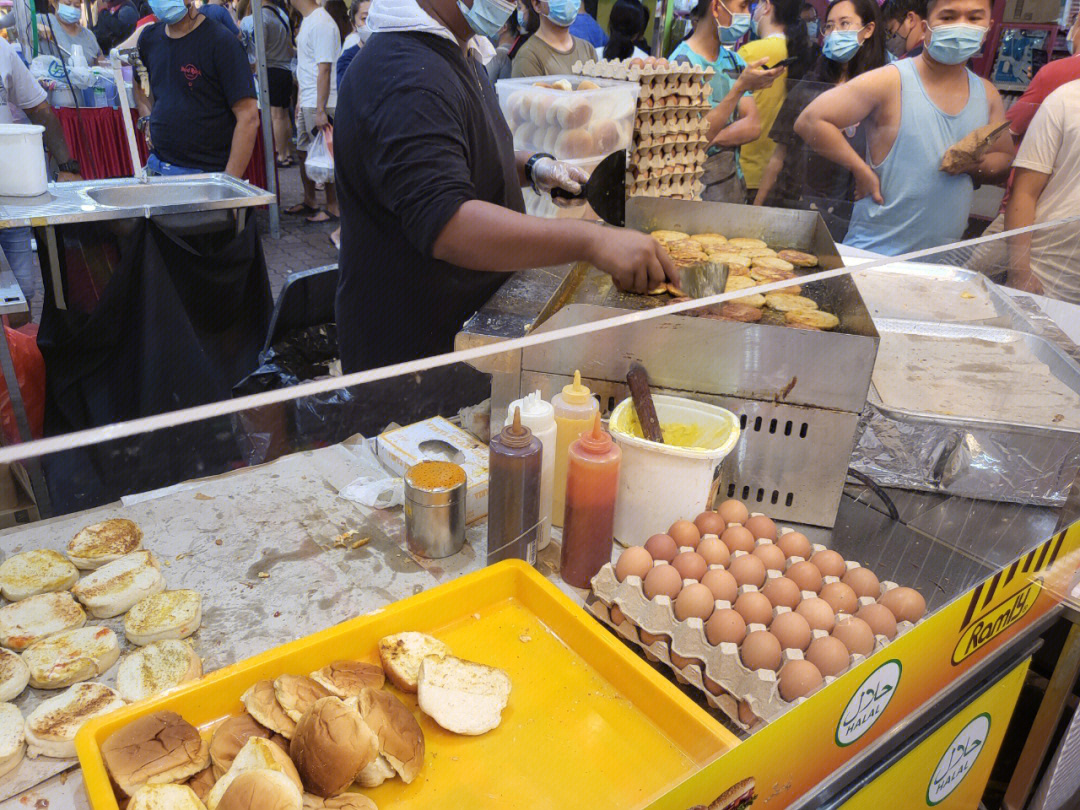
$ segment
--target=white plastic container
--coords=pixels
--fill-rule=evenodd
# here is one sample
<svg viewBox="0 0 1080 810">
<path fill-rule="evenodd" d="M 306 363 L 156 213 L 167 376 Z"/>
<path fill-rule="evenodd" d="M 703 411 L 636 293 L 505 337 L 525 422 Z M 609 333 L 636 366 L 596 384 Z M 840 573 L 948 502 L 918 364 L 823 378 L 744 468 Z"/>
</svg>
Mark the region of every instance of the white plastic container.
<svg viewBox="0 0 1080 810">
<path fill-rule="evenodd" d="M 540 515 L 542 531 L 538 540 L 537 551 L 545 548 L 550 541 L 552 524 L 551 519 L 556 449 L 556 426 L 553 406 L 542 399 L 539 389 L 522 399 L 516 400 L 509 405 L 506 426 L 512 425 L 515 408 L 521 408 L 521 424 L 531 430 L 542 446 L 540 502 Z"/>
<path fill-rule="evenodd" d="M 0 196 L 34 197 L 47 193 L 48 187 L 43 142 L 44 127 L 31 124 L 0 124 Z"/>
<path fill-rule="evenodd" d="M 632 400 L 628 398 L 617 406 L 611 416 L 609 430 L 623 453 L 614 523 L 614 536 L 623 545 L 643 545 L 651 535 L 663 532 L 678 519 L 692 520 L 705 509 L 714 495 L 722 461 L 734 448 L 740 436 L 739 422 L 735 414 L 723 408 L 678 397 L 655 395 L 654 402 L 661 427 L 688 424 L 699 431 L 692 448 L 656 443 L 632 435 L 629 430 L 635 416 Z"/>
</svg>

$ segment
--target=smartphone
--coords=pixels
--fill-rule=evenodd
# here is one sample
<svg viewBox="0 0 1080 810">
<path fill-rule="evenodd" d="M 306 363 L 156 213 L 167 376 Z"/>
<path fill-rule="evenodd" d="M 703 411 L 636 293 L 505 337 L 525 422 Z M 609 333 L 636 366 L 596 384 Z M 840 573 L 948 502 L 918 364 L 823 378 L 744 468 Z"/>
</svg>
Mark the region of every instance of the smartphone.
<svg viewBox="0 0 1080 810">
<path fill-rule="evenodd" d="M 768 69 L 785 68 L 795 64 L 798 60 L 798 56 L 793 56 L 784 59 L 774 65 L 768 67 Z"/>
</svg>

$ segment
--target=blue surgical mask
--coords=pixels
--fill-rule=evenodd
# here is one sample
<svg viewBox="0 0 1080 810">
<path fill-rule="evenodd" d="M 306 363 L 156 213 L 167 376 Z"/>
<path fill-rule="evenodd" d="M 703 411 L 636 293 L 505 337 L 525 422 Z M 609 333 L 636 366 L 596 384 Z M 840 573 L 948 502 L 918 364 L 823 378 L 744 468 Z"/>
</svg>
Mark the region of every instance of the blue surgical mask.
<svg viewBox="0 0 1080 810">
<path fill-rule="evenodd" d="M 517 23 L 519 31 L 523 32 L 527 30 L 528 24 L 528 16 L 525 10 L 519 7 L 516 14 Z"/>
<path fill-rule="evenodd" d="M 549 0 L 548 4 L 549 10 L 548 17 L 552 22 L 561 27 L 569 27 L 575 20 L 579 12 L 580 6 L 580 0 Z"/>
<path fill-rule="evenodd" d="M 813 21 L 808 21 L 806 24 L 806 28 L 808 37 L 812 39 L 816 39 L 818 35 L 818 30 L 819 26 L 817 20 Z"/>
<path fill-rule="evenodd" d="M 504 2 L 500 0 L 474 0 L 471 8 L 467 7 L 462 0 L 458 0 L 457 5 L 469 26 L 478 35 L 489 37 L 495 37 L 517 7 L 513 4 Z"/>
<path fill-rule="evenodd" d="M 941 64 L 952 65 L 963 64 L 980 50 L 988 29 L 981 26 L 959 23 L 957 24 L 941 25 L 930 29 L 931 36 L 926 46 L 926 51 L 930 57 Z"/>
<path fill-rule="evenodd" d="M 861 46 L 858 36 L 859 31 L 855 30 L 847 31 L 831 31 L 824 39 L 822 50 L 823 54 L 827 59 L 839 63 L 847 63 L 852 59 Z"/>
<path fill-rule="evenodd" d="M 761 17 L 765 15 L 760 10 L 765 7 L 763 3 L 759 3 L 755 9 L 751 19 L 751 30 L 754 35 L 760 37 L 760 23 Z"/>
<path fill-rule="evenodd" d="M 188 12 L 188 8 L 182 0 L 149 0 L 150 9 L 160 21 L 169 24 L 174 24 L 180 21 Z"/>
<path fill-rule="evenodd" d="M 64 4 L 62 4 L 57 7 L 56 13 L 57 17 L 63 22 L 67 24 L 73 24 L 81 21 L 81 8 Z"/>
<path fill-rule="evenodd" d="M 732 13 L 722 1 L 720 5 L 728 12 L 732 19 L 730 26 L 722 26 L 717 19 L 717 29 L 720 42 L 724 44 L 733 44 L 743 37 L 750 29 L 751 25 L 751 15 L 747 13 Z"/>
</svg>

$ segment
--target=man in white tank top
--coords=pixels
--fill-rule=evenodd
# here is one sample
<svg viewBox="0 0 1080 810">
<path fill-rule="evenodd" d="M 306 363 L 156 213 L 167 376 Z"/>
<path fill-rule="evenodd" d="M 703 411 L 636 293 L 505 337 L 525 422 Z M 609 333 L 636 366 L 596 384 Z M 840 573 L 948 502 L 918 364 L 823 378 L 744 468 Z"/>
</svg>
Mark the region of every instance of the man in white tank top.
<svg viewBox="0 0 1080 810">
<path fill-rule="evenodd" d="M 1006 131 L 979 162 L 942 172 L 938 167 L 945 151 L 966 134 L 987 123 L 1005 121 L 1001 97 L 991 83 L 968 70 L 964 64 L 979 51 L 991 21 L 991 0 L 929 0 L 923 35 L 924 51 L 916 57 L 866 73 L 819 96 L 800 116 L 794 129 L 813 149 L 854 174 L 856 205 L 845 244 L 889 255 L 945 245 L 963 238 L 975 183 L 993 183 L 1005 179 L 1014 153 Z M 843 129 L 860 124 L 867 126 L 868 155 L 858 155 L 843 135 Z"/>
</svg>

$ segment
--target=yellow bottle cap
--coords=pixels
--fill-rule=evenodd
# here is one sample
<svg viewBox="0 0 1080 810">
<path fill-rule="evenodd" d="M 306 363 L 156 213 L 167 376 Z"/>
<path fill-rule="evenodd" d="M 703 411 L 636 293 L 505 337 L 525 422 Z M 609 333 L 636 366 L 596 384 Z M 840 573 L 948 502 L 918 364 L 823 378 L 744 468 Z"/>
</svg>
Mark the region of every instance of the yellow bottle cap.
<svg viewBox="0 0 1080 810">
<path fill-rule="evenodd" d="M 576 370 L 573 384 L 565 386 L 562 390 L 562 395 L 563 399 L 567 404 L 576 405 L 586 405 L 591 397 L 591 390 L 586 386 L 581 383 L 581 378 L 580 371 Z"/>
</svg>

